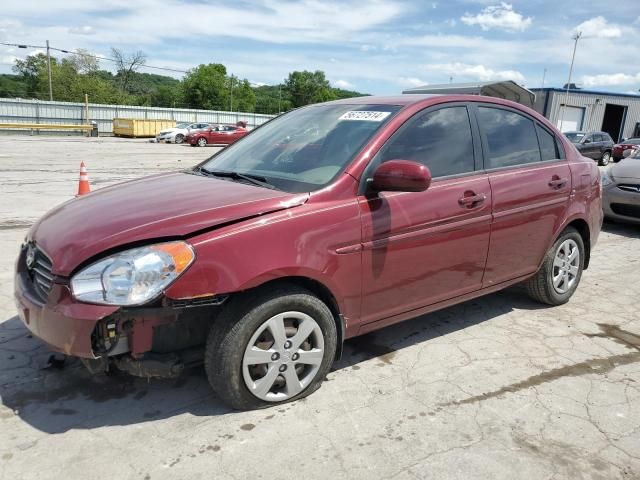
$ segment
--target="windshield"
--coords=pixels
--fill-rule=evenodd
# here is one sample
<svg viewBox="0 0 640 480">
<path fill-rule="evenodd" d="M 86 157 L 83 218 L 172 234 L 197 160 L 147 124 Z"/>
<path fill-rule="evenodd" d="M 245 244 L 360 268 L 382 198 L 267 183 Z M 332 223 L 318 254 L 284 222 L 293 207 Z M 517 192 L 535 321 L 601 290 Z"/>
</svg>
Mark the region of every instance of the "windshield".
<svg viewBox="0 0 640 480">
<path fill-rule="evenodd" d="M 584 138 L 585 134 L 583 133 L 577 133 L 573 132 L 575 133 L 565 133 L 565 136 L 573 143 L 578 143 Z"/>
<path fill-rule="evenodd" d="M 640 138 L 631 138 L 619 143 L 626 144 L 640 145 Z"/>
<path fill-rule="evenodd" d="M 190 124 L 191 123 L 178 123 L 176 126 L 176 128 L 183 129 L 187 128 Z"/>
<path fill-rule="evenodd" d="M 200 167 L 206 170 L 233 172 L 258 176 L 278 189 L 294 193 L 314 191 L 330 183 L 349 163 L 370 138 L 401 108 L 396 105 L 366 105 L 324 104 L 298 109 L 276 118 L 248 135 L 240 141 L 217 154 Z"/>
</svg>

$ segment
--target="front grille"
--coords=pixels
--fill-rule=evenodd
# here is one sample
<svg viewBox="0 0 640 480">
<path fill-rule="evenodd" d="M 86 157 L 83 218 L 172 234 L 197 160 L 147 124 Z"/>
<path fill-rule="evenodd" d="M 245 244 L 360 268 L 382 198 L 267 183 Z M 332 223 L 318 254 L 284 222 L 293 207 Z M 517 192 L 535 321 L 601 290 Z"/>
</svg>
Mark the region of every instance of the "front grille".
<svg viewBox="0 0 640 480">
<path fill-rule="evenodd" d="M 621 184 L 617 185 L 619 189 L 635 193 L 640 193 L 640 184 Z"/>
<path fill-rule="evenodd" d="M 35 291 L 39 295 L 41 299 L 46 300 L 51 290 L 53 284 L 54 276 L 52 273 L 52 262 L 44 252 L 35 246 L 33 246 L 34 258 L 32 265 L 29 270 Z"/>
<path fill-rule="evenodd" d="M 634 205 L 615 203 L 613 203 L 610 205 L 613 212 L 619 215 L 621 215 L 636 218 L 640 218 L 640 205 Z"/>
</svg>

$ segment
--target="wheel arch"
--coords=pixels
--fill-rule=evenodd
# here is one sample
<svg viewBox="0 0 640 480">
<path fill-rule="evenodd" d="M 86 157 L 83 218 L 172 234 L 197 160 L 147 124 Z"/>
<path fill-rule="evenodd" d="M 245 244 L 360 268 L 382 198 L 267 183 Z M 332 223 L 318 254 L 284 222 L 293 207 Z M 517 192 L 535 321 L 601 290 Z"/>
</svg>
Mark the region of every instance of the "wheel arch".
<svg viewBox="0 0 640 480">
<path fill-rule="evenodd" d="M 590 229 L 588 223 L 584 219 L 580 218 L 575 218 L 566 224 L 562 231 L 566 230 L 567 227 L 572 227 L 576 229 L 580 235 L 583 241 L 585 252 L 584 268 L 585 270 L 589 267 L 591 248 L 591 242 Z"/>
<path fill-rule="evenodd" d="M 335 321 L 338 338 L 337 337 L 336 361 L 341 358 L 346 331 L 346 321 L 340 310 L 340 307 L 335 295 L 325 284 L 313 278 L 302 276 L 285 276 L 262 283 L 242 292 L 245 293 L 253 293 L 279 285 L 293 285 L 307 290 L 316 296 L 327 305 L 331 312 Z"/>
</svg>

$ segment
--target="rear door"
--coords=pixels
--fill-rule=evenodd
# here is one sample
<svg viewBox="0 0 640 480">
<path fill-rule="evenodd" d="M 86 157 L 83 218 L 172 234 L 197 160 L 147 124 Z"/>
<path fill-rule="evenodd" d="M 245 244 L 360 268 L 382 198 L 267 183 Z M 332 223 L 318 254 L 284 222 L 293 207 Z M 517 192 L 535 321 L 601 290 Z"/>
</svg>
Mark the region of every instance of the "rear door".
<svg viewBox="0 0 640 480">
<path fill-rule="evenodd" d="M 552 132 L 524 113 L 511 108 L 480 103 L 475 110 L 482 139 L 485 166 L 491 187 L 493 203 L 493 221 L 491 231 L 491 238 L 483 283 L 483 287 L 489 287 L 536 271 L 545 254 L 552 236 L 563 219 L 567 209 L 571 190 L 571 177 L 569 167 L 558 140 Z"/>
<path fill-rule="evenodd" d="M 475 125 L 471 123 L 467 104 L 454 103 L 430 108 L 415 115 L 382 147 L 363 176 L 364 185 L 376 166 L 385 161 L 396 159 L 412 160 L 425 164 L 432 171 L 433 181 L 429 189 L 423 192 L 383 192 L 376 195 L 360 195 L 359 200 L 363 230 L 362 283 L 363 287 L 362 324 L 385 320 L 375 326 L 393 323 L 393 316 L 460 295 L 480 288 L 488 249 L 491 215 L 491 192 L 487 174 L 481 170 L 481 156 L 480 143 Z"/>
</svg>

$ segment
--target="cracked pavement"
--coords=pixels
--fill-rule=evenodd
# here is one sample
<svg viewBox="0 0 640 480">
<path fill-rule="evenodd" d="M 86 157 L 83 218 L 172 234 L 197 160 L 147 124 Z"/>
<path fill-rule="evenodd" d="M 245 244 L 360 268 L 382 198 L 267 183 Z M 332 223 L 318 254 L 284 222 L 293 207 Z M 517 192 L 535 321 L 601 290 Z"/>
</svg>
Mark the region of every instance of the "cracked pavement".
<svg viewBox="0 0 640 480">
<path fill-rule="evenodd" d="M 326 478 L 379 479 L 640 479 L 640 317 L 637 306 L 640 293 L 640 227 L 606 223 L 575 295 L 567 305 L 551 308 L 537 304 L 516 287 L 431 314 L 347 342 L 343 357 L 319 391 L 303 401 L 259 411 L 234 413 L 219 402 L 209 388 L 202 368 L 193 368 L 178 380 L 148 381 L 125 376 L 91 377 L 76 360 L 62 367 L 48 364 L 49 349 L 29 335 L 17 317 L 12 297 L 13 263 L 28 226 L 48 209 L 75 194 L 81 159 L 86 162 L 92 186 L 97 188 L 129 178 L 194 165 L 216 149 L 152 144 L 143 141 L 107 138 L 0 136 L 0 437 L 0 479 L 104 478 L 161 479 Z"/>
</svg>

